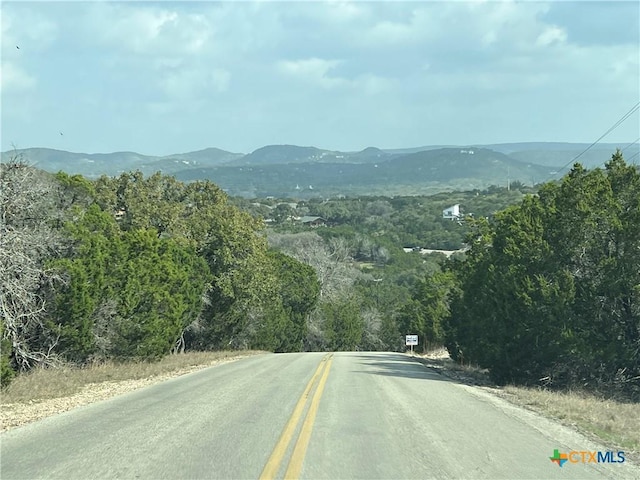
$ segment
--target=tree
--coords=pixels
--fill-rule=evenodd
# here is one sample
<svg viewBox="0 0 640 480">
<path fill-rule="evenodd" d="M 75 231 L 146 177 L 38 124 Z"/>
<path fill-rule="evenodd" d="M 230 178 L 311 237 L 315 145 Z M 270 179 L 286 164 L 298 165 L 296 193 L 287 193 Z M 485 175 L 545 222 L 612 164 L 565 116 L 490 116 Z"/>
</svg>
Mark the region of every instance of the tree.
<svg viewBox="0 0 640 480">
<path fill-rule="evenodd" d="M 83 362 L 91 358 L 121 357 L 155 358 L 166 354 L 180 341 L 183 330 L 200 314 L 202 297 L 209 274 L 205 261 L 197 256 L 194 247 L 179 240 L 158 238 L 156 230 L 138 229 L 121 232 L 112 215 L 101 210 L 95 203 L 75 222 L 66 226 L 75 245 L 70 256 L 55 263 L 56 267 L 67 277 L 67 284 L 57 292 L 57 307 L 51 321 L 60 336 L 59 350 L 71 361 Z"/>
<path fill-rule="evenodd" d="M 455 271 L 458 282 L 451 305 L 451 314 L 446 323 L 447 346 L 455 359 L 476 362 L 489 369 L 497 381 L 540 382 L 557 385 L 578 384 L 582 387 L 616 389 L 632 396 L 640 394 L 640 314 L 638 288 L 640 281 L 640 207 L 640 181 L 637 169 L 626 165 L 618 151 L 604 169 L 588 171 L 578 164 L 557 184 L 548 184 L 542 187 L 538 196 L 525 197 L 521 204 L 496 215 L 494 224 L 484 223 L 470 242 L 472 246 L 465 261 L 457 264 Z"/>
<path fill-rule="evenodd" d="M 39 364 L 51 364 L 56 361 L 55 348 L 58 340 L 56 333 L 46 328 L 45 319 L 49 303 L 52 285 L 60 279 L 46 265 L 48 258 L 57 255 L 61 247 L 61 239 L 51 227 L 50 220 L 53 216 L 53 194 L 54 184 L 46 174 L 36 171 L 20 158 L 14 157 L 8 163 L 0 164 L 0 311 L 2 319 L 2 338 L 4 344 L 11 344 L 11 365 L 23 371 Z"/>
<path fill-rule="evenodd" d="M 317 303 L 320 291 L 320 285 L 315 272 L 312 267 L 278 251 L 270 250 L 269 257 L 273 265 L 275 276 L 278 284 L 276 295 L 280 299 L 286 319 L 281 324 L 281 330 L 278 335 L 279 340 L 273 349 L 275 351 L 289 352 L 302 350 L 307 333 L 307 318 Z"/>
<path fill-rule="evenodd" d="M 208 264 L 212 276 L 203 313 L 197 322 L 190 330 L 188 337 L 189 341 L 194 348 L 248 348 L 255 335 L 263 314 L 263 308 L 272 300 L 275 287 L 275 281 L 267 253 L 267 243 L 265 238 L 259 233 L 264 224 L 227 203 L 224 199 L 218 207 L 218 215 L 209 217 L 208 230 L 204 236 L 207 240 L 200 250 L 200 254 Z"/>
<path fill-rule="evenodd" d="M 364 329 L 364 324 L 358 304 L 352 299 L 347 297 L 340 299 L 321 303 L 320 310 L 323 320 L 323 329 L 327 347 L 330 351 L 353 351 L 358 348 L 362 340 Z"/>
<path fill-rule="evenodd" d="M 436 272 L 419 281 L 412 289 L 412 299 L 400 310 L 398 321 L 400 329 L 406 334 L 418 334 L 421 342 L 417 349 L 425 351 L 443 344 L 445 337 L 443 324 L 449 315 L 449 296 L 454 280 L 453 272 Z"/>
</svg>

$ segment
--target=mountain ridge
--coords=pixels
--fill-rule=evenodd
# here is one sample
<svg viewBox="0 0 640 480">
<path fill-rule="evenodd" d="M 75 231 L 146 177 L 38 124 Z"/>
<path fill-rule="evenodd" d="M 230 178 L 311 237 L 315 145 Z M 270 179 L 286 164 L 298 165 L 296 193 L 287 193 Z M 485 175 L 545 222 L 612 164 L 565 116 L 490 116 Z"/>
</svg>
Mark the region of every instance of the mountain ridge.
<svg viewBox="0 0 640 480">
<path fill-rule="evenodd" d="M 267 145 L 247 154 L 235 153 L 212 147 L 190 152 L 158 156 L 145 155 L 133 152 L 94 153 L 88 154 L 40 147 L 2 152 L 2 162 L 16 155 L 20 155 L 35 166 L 49 172 L 65 171 L 71 174 L 81 174 L 89 178 L 96 178 L 102 175 L 114 176 L 127 171 L 141 170 L 146 176 L 159 171 L 185 181 L 204 179 L 212 180 L 232 195 L 301 195 L 367 194 L 371 191 L 390 192 L 420 191 L 424 188 L 443 190 L 485 188 L 490 185 L 506 185 L 511 181 L 519 181 L 527 185 L 556 178 L 566 172 L 573 158 L 579 155 L 578 161 L 588 168 L 604 164 L 615 150 L 616 144 L 600 144 L 584 153 L 587 144 L 524 142 L 483 146 L 432 146 L 387 150 L 371 146 L 355 152 L 346 152 L 294 145 Z M 624 155 L 633 156 L 638 149 L 637 144 Z"/>
</svg>

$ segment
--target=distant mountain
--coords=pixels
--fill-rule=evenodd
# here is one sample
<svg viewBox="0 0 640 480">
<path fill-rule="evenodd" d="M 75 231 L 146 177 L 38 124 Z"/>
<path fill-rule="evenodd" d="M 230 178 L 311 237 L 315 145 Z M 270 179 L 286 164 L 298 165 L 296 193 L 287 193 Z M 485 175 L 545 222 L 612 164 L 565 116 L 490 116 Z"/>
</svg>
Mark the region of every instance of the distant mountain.
<svg viewBox="0 0 640 480">
<path fill-rule="evenodd" d="M 401 156 L 380 165 L 380 172 L 397 181 L 446 181 L 452 178 L 474 178 L 489 181 L 494 178 L 493 184 L 506 185 L 507 180 L 517 179 L 530 185 L 537 177 L 538 181 L 549 175 L 549 169 L 538 165 L 517 161 L 502 153 L 483 148 L 458 148 L 443 148 L 418 152 Z"/>
<path fill-rule="evenodd" d="M 595 145 L 585 152 L 591 144 L 553 142 L 527 142 L 523 143 L 513 143 L 488 145 L 484 147 L 506 154 L 515 159 L 525 162 L 535 163 L 541 165 L 561 167 L 566 166 L 564 173 L 571 167 L 573 163 L 578 162 L 588 168 L 602 167 L 610 158 L 617 148 L 623 149 L 628 147 L 624 152 L 625 157 L 629 158 L 638 153 L 640 147 L 637 143 L 633 145 L 624 142 L 620 144 L 610 143 L 603 143 Z"/>
<path fill-rule="evenodd" d="M 175 159 L 179 160 L 183 160 L 191 162 L 198 162 L 202 164 L 224 164 L 244 156 L 244 154 L 238 153 L 233 153 L 212 147 L 201 150 L 185 153 L 168 155 L 170 156 L 160 157 L 164 160 L 171 160 Z"/>
<path fill-rule="evenodd" d="M 139 170 L 147 175 L 158 171 L 173 175 L 184 181 L 211 179 L 231 194 L 249 197 L 270 196 L 291 196 L 299 198 L 340 195 L 394 195 L 430 193 L 445 190 L 457 190 L 482 189 L 492 185 L 506 186 L 509 181 L 519 181 L 527 185 L 546 181 L 566 173 L 561 167 L 587 148 L 587 144 L 529 142 L 481 146 L 430 146 L 402 149 L 385 150 L 370 146 L 358 152 L 344 152 L 292 145 L 271 145 L 260 148 L 247 155 L 213 148 L 158 157 L 129 152 L 94 154 L 68 152 L 44 148 L 33 148 L 2 153 L 2 161 L 8 160 L 12 155 L 19 154 L 37 167 L 50 172 L 65 171 L 95 178 L 103 174 L 117 176 L 120 172 Z M 609 159 L 619 145 L 611 144 L 599 144 L 577 159 L 587 167 L 600 166 Z M 625 157 L 632 158 L 639 148 L 636 143 L 625 150 Z"/>
<path fill-rule="evenodd" d="M 279 165 L 309 163 L 374 163 L 389 159 L 397 155 L 382 150 L 375 147 L 368 147 L 359 152 L 346 152 L 325 150 L 314 147 L 304 147 L 292 145 L 271 145 L 260 148 L 249 154 L 236 160 L 230 164 L 235 166 L 244 165 Z"/>
<path fill-rule="evenodd" d="M 504 154 L 486 149 L 446 148 L 399 156 L 391 156 L 376 163 L 324 163 L 320 162 L 231 166 L 227 165 L 206 169 L 191 169 L 176 173 L 177 178 L 186 181 L 207 178 L 225 189 L 229 194 L 248 197 L 264 197 L 268 196 L 305 198 L 321 196 L 350 195 L 399 195 L 458 189 L 482 189 L 492 185 L 506 186 L 508 182 L 518 180 L 527 185 L 553 178 L 552 168 L 519 162 Z"/>
<path fill-rule="evenodd" d="M 233 162 L 234 165 L 255 165 L 278 164 L 304 163 L 321 161 L 324 156 L 331 155 L 331 152 L 313 147 L 305 147 L 293 145 L 269 145 L 258 149 L 247 155 Z"/>
<path fill-rule="evenodd" d="M 91 154 L 70 152 L 44 148 L 29 148 L 20 150 L 3 152 L 0 157 L 3 162 L 7 161 L 12 157 L 18 155 L 33 165 L 46 171 L 55 172 L 62 170 L 71 173 L 78 173 L 91 178 L 96 178 L 102 174 L 112 176 L 123 172 L 139 170 L 146 174 L 151 174 L 158 171 L 169 174 L 189 168 L 206 168 L 229 162 L 243 156 L 243 154 L 232 153 L 215 148 L 180 154 L 165 156 L 153 156 L 143 155 L 133 152 L 120 152 Z"/>
<path fill-rule="evenodd" d="M 368 147 L 359 152 L 351 153 L 346 155 L 346 158 L 350 161 L 354 163 L 379 163 L 383 161 L 389 160 L 393 158 L 399 156 L 397 155 L 380 149 L 375 147 Z"/>
</svg>

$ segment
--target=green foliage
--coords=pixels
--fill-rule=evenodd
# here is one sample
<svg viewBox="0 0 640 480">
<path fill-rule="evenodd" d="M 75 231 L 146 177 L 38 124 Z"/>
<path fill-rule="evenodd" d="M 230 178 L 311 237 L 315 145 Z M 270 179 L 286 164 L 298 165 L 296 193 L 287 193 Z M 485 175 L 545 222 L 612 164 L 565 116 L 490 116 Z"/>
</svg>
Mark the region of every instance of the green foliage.
<svg viewBox="0 0 640 480">
<path fill-rule="evenodd" d="M 304 264 L 289 256 L 277 251 L 271 250 L 268 255 L 273 264 L 278 284 L 276 294 L 281 301 L 286 320 L 281 323 L 283 329 L 280 336 L 281 342 L 272 350 L 285 352 L 301 350 L 307 334 L 307 317 L 316 305 L 320 292 L 320 285 L 315 270 L 308 265 Z"/>
<path fill-rule="evenodd" d="M 640 395 L 640 234 L 640 175 L 635 167 L 626 165 L 618 151 L 604 169 L 586 170 L 577 164 L 561 183 L 544 185 L 538 196 L 527 196 L 520 205 L 508 209 L 496 216 L 494 224 L 478 223 L 467 260 L 454 266 L 458 284 L 452 296 L 450 317 L 446 325 L 446 340 L 449 350 L 458 360 L 474 362 L 490 369 L 492 375 L 499 382 L 547 383 L 553 385 L 578 384 L 582 387 L 621 391 L 631 395 Z"/>
<path fill-rule="evenodd" d="M 346 298 L 342 298 L 332 302 L 324 302 L 320 304 L 320 310 L 324 320 L 323 329 L 326 341 L 327 349 L 331 351 L 351 351 L 356 350 L 362 340 L 364 330 L 364 326 L 358 304 L 354 299 Z"/>
<path fill-rule="evenodd" d="M 79 221 L 67 227 L 76 244 L 73 256 L 54 263 L 68 278 L 67 285 L 57 294 L 55 311 L 52 321 L 60 336 L 60 349 L 69 360 L 81 362 L 96 356 L 135 357 L 146 358 L 157 357 L 167 353 L 180 336 L 182 331 L 200 311 L 202 294 L 209 274 L 205 261 L 196 256 L 194 249 L 171 239 L 160 239 L 155 231 L 139 229 L 121 233 L 113 217 L 94 204 Z"/>
<path fill-rule="evenodd" d="M 454 283 L 454 277 L 452 272 L 436 272 L 416 283 L 412 290 L 412 299 L 407 302 L 400 311 L 398 317 L 398 328 L 405 334 L 418 334 L 420 340 L 417 351 L 425 351 L 442 345 L 445 339 L 443 323 L 449 315 L 449 295 Z"/>
</svg>

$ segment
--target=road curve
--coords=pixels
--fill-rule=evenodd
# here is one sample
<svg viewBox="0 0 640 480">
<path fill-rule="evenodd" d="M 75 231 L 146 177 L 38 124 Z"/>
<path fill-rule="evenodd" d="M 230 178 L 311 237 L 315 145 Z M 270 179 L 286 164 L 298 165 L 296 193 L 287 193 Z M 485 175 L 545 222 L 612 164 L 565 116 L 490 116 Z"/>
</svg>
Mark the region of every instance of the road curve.
<svg viewBox="0 0 640 480">
<path fill-rule="evenodd" d="M 550 460 L 555 448 L 561 452 L 599 449 L 577 434 L 477 389 L 450 381 L 407 356 L 393 353 L 343 352 L 333 354 L 315 353 L 261 355 L 213 367 L 5 432 L 0 435 L 0 475 L 3 480 L 23 478 L 100 479 L 259 479 L 279 478 L 338 479 L 472 478 L 539 479 L 640 478 L 640 470 L 631 464 L 565 463 L 562 468 Z"/>
</svg>

